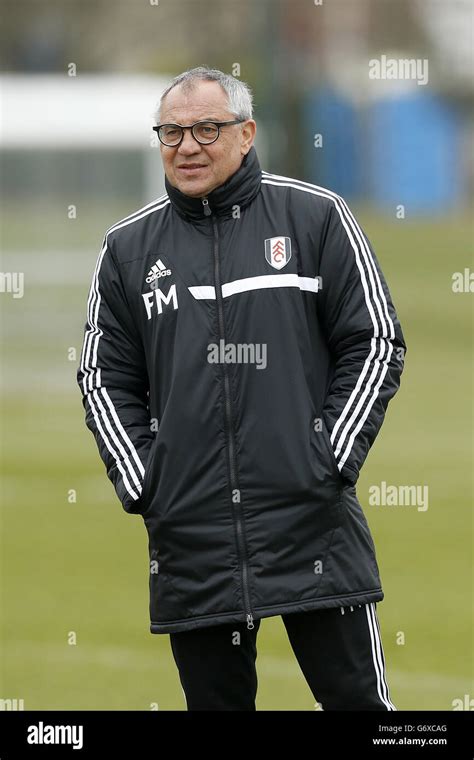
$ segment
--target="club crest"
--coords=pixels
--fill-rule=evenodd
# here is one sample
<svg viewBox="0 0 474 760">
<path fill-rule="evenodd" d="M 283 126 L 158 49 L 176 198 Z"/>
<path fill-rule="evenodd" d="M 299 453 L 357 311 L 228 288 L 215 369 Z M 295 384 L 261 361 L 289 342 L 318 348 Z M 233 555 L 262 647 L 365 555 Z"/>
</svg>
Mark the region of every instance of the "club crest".
<svg viewBox="0 0 474 760">
<path fill-rule="evenodd" d="M 291 257 L 291 239 L 288 237 L 279 236 L 268 239 L 265 239 L 265 257 L 268 263 L 274 268 L 278 270 L 282 269 L 289 261 Z"/>
</svg>

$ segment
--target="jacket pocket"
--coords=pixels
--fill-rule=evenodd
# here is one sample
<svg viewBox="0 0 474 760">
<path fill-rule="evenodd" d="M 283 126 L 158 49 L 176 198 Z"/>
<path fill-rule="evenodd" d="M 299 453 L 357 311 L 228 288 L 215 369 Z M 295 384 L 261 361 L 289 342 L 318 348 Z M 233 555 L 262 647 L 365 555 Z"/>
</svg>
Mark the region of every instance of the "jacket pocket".
<svg viewBox="0 0 474 760">
<path fill-rule="evenodd" d="M 147 510 L 149 506 L 150 500 L 149 496 L 150 492 L 152 478 L 153 466 L 156 451 L 157 441 L 157 437 L 156 435 L 152 442 L 145 467 L 145 470 L 143 478 L 141 496 L 139 502 L 139 512 L 143 515 Z"/>
<path fill-rule="evenodd" d="M 330 435 L 327 427 L 322 417 L 322 431 L 323 439 L 326 445 L 328 451 L 328 455 L 332 465 L 334 473 L 337 478 L 342 485 L 343 482 L 342 477 L 339 469 L 337 461 L 335 455 L 333 446 L 330 439 Z"/>
<path fill-rule="evenodd" d="M 319 453 L 323 451 L 326 464 L 336 484 L 341 488 L 344 484 L 343 479 L 339 470 L 333 447 L 330 438 L 329 432 L 323 418 L 313 415 L 311 419 L 311 440 L 313 445 Z M 315 427 L 316 420 L 319 420 L 319 427 Z"/>
</svg>

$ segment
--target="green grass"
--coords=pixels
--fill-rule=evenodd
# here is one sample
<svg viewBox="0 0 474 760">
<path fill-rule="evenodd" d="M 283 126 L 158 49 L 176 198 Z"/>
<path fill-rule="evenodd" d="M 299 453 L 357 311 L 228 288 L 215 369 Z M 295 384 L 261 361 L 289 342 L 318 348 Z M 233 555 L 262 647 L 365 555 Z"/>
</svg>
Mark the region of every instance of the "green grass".
<svg viewBox="0 0 474 760">
<path fill-rule="evenodd" d="M 2 293 L 3 347 L 2 465 L 1 638 L 2 657 L 0 698 L 24 698 L 26 709 L 149 709 L 154 702 L 162 709 L 185 709 L 184 699 L 167 637 L 148 633 L 148 563 L 146 530 L 140 517 L 125 514 L 114 495 L 90 433 L 86 430 L 75 375 L 77 361 L 68 361 L 68 348 L 80 350 L 88 285 L 103 229 L 123 213 L 104 215 L 98 240 L 95 221 L 77 242 L 88 254 L 54 254 L 44 245 L 21 259 L 27 283 L 32 283 L 21 301 Z M 452 701 L 472 692 L 472 295 L 451 293 L 451 274 L 468 266 L 472 232 L 466 217 L 411 222 L 391 221 L 363 213 L 358 216 L 371 239 L 390 286 L 409 347 L 401 389 L 389 407 L 386 422 L 361 474 L 357 491 L 373 533 L 386 598 L 378 607 L 392 699 L 399 709 L 451 709 Z M 298 668 L 280 618 L 262 620 L 258 641 L 259 709 L 313 710 L 315 701 Z M 421 513 L 413 507 L 369 507 L 368 488 L 384 480 L 388 483 L 429 485 L 429 509 Z M 65 284 L 49 284 L 37 274 L 55 258 L 64 269 Z M 6 255 L 3 271 L 10 271 L 21 250 Z M 57 242 L 60 234 L 53 224 L 48 240 Z M 23 249 L 35 244 L 27 230 Z M 75 504 L 67 500 L 71 488 L 78 494 Z"/>
</svg>

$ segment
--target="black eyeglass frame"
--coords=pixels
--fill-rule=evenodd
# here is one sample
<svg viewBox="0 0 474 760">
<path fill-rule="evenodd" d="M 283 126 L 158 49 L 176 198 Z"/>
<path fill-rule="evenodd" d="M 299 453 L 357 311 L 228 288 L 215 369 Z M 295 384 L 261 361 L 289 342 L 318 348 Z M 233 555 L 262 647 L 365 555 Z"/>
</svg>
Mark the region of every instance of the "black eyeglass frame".
<svg viewBox="0 0 474 760">
<path fill-rule="evenodd" d="M 199 144 L 206 145 L 213 144 L 220 137 L 220 128 L 224 126 L 235 125 L 248 120 L 246 119 L 235 119 L 237 120 L 232 120 L 220 122 L 209 120 L 202 120 L 190 125 L 182 125 L 169 123 L 165 123 L 151 127 L 158 135 L 160 142 L 167 147 L 178 147 L 181 143 L 184 137 L 184 129 L 191 129 L 191 132 L 194 138 Z M 201 124 L 209 124 L 217 127 L 217 134 L 214 140 L 203 142 L 198 139 L 194 133 L 194 128 Z M 160 132 L 162 128 L 171 126 L 180 128 L 182 131 L 180 140 L 172 145 L 165 143 L 160 135 Z"/>
</svg>

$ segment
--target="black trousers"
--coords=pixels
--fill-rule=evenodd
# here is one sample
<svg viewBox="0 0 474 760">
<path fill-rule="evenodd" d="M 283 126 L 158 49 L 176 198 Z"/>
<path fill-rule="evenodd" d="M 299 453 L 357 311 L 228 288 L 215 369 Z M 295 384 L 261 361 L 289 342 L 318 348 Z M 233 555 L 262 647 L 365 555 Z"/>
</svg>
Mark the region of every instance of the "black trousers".
<svg viewBox="0 0 474 760">
<path fill-rule="evenodd" d="M 323 710 L 397 710 L 391 701 L 385 675 L 385 664 L 375 603 L 353 607 L 335 608 L 282 615 L 291 646 L 310 689 Z M 170 634 L 170 643 L 189 710 L 254 710 L 257 690 L 256 646 L 260 620 L 256 620 L 254 629 L 248 630 L 245 623 L 237 624 L 233 623 Z M 291 708 L 291 697 L 285 710 Z"/>
</svg>

